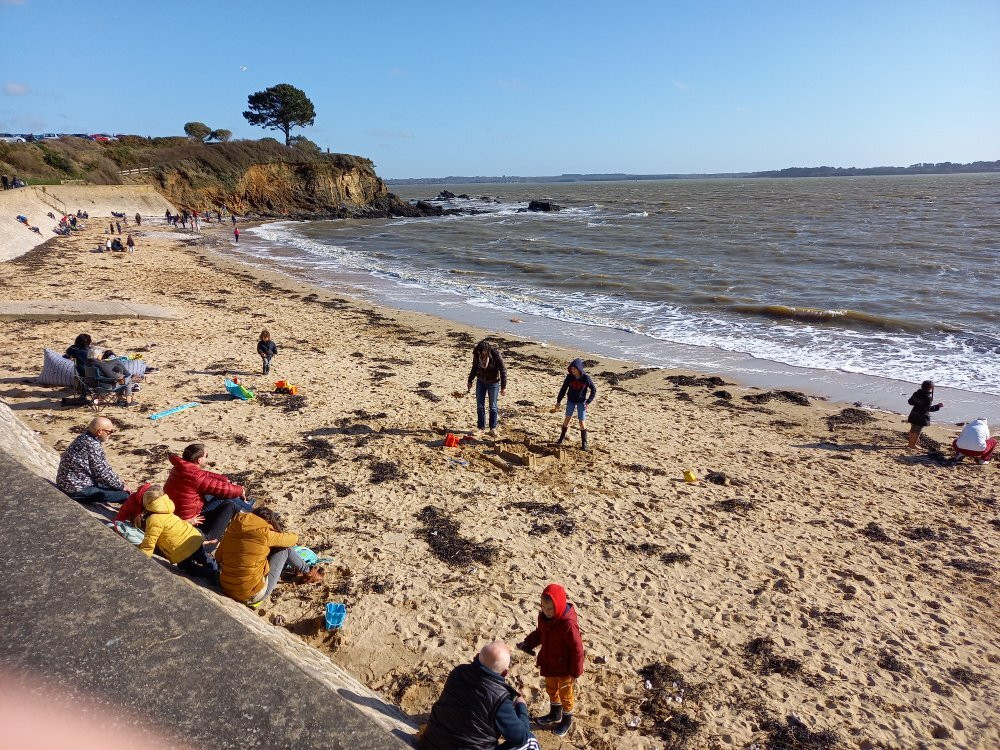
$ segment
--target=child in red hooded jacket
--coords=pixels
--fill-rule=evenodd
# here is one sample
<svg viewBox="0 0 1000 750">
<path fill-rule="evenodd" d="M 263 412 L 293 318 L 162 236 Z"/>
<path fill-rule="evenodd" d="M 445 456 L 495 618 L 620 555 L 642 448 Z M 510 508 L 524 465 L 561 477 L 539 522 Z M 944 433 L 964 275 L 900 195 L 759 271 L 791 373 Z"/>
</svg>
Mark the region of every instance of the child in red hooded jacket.
<svg viewBox="0 0 1000 750">
<path fill-rule="evenodd" d="M 584 650 L 578 624 L 576 608 L 568 602 L 564 588 L 557 584 L 550 584 L 542 591 L 537 628 L 516 647 L 534 656 L 534 647 L 541 646 L 536 661 L 545 682 L 545 688 L 550 700 L 550 711 L 548 715 L 537 720 L 540 725 L 553 727 L 554 734 L 561 736 L 567 734 L 572 725 L 572 718 L 575 705 L 574 682 L 583 674 Z"/>
</svg>

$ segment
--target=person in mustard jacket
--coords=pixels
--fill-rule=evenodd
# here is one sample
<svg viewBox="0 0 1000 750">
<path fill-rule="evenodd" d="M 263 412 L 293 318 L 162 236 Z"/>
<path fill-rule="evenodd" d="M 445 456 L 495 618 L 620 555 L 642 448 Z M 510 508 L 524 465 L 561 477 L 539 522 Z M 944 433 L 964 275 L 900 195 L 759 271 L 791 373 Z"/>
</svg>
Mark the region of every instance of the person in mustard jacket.
<svg viewBox="0 0 1000 750">
<path fill-rule="evenodd" d="M 323 568 L 310 568 L 292 547 L 298 543 L 298 534 L 286 531 L 281 516 L 268 508 L 261 507 L 247 513 L 238 513 L 226 530 L 216 552 L 216 560 L 220 567 L 220 586 L 226 595 L 251 607 L 259 607 L 273 591 L 286 565 L 290 565 L 297 573 L 296 583 L 314 583 L 323 580 Z"/>
<path fill-rule="evenodd" d="M 217 582 L 217 569 L 206 553 L 203 545 L 205 538 L 194 526 L 174 515 L 175 505 L 160 485 L 152 485 L 143 494 L 143 511 L 136 523 L 143 531 L 145 536 L 138 548 L 150 558 L 156 551 L 187 574 L 205 579 L 213 583 Z"/>
</svg>

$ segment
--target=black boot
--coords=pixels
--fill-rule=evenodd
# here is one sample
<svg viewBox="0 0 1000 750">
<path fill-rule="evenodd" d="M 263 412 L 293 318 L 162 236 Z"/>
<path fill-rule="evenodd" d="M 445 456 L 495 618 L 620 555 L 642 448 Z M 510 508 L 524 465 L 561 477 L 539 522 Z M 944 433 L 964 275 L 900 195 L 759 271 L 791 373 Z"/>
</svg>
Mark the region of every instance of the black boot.
<svg viewBox="0 0 1000 750">
<path fill-rule="evenodd" d="M 585 430 L 581 430 L 581 440 L 582 450 L 587 451 L 588 449 L 588 432 Z"/>
<path fill-rule="evenodd" d="M 563 720 L 563 712 L 561 704 L 556 704 L 550 703 L 550 711 L 548 715 L 541 717 L 536 720 L 538 724 L 542 726 L 557 725 Z"/>
<path fill-rule="evenodd" d="M 561 720 L 553 730 L 554 735 L 562 737 L 567 734 L 572 726 L 573 720 L 572 713 L 563 713 Z"/>
<path fill-rule="evenodd" d="M 568 428 L 564 425 L 561 429 L 561 434 L 556 443 L 561 445 L 564 441 L 566 437 Z"/>
</svg>

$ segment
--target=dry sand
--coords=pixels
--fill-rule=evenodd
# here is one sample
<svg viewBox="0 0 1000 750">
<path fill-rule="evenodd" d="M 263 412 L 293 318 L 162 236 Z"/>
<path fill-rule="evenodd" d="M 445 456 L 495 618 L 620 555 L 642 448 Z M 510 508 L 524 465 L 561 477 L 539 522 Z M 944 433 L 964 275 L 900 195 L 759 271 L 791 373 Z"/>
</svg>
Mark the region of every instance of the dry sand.
<svg viewBox="0 0 1000 750">
<path fill-rule="evenodd" d="M 325 585 L 279 588 L 262 616 L 299 634 L 416 717 L 428 711 L 448 671 L 494 637 L 517 643 L 533 625 L 539 591 L 550 581 L 562 582 L 579 610 L 587 656 L 576 729 L 564 741 L 539 731 L 544 748 L 810 748 L 1000 748 L 1000 632 L 996 626 L 1000 524 L 995 465 L 943 467 L 926 451 L 906 452 L 901 417 L 876 413 L 869 425 L 827 425 L 843 406 L 812 399 L 808 405 L 743 399 L 763 392 L 734 385 L 673 385 L 660 370 L 618 380 L 605 374 L 633 369 L 608 360 L 589 364 L 601 393 L 589 417 L 593 451 L 582 453 L 574 427 L 566 460 L 540 469 L 501 470 L 484 458 L 489 439 L 459 450 L 436 447 L 445 431 L 462 432 L 474 425 L 474 403 L 448 395 L 464 388 L 472 345 L 483 333 L 426 316 L 375 308 L 231 263 L 155 230 L 132 256 L 89 253 L 100 235 L 55 240 L 6 265 L 0 298 L 126 299 L 183 310 L 184 321 L 0 322 L 8 347 L 0 396 L 51 445 L 63 449 L 90 414 L 58 407 L 59 390 L 34 385 L 43 346 L 62 349 L 82 330 L 120 352 L 140 352 L 161 371 L 149 378 L 133 410 L 109 410 L 121 428 L 108 447 L 111 460 L 130 484 L 166 477 L 165 451 L 206 441 L 214 469 L 248 484 L 252 496 L 276 505 L 311 548 L 335 558 Z M 545 442 L 557 437 L 561 416 L 549 412 L 571 353 L 504 339 L 511 380 L 502 407 L 502 439 Z M 305 398 L 236 403 L 224 397 L 223 373 L 235 374 L 264 394 L 279 377 L 298 384 Z M 547 707 L 532 661 L 518 654 L 511 673 L 536 713 Z M 345 601 L 350 611 L 342 638 L 318 632 L 318 619 L 326 601 Z M 267 326 L 281 349 L 270 378 L 260 377 L 254 341 Z M 686 469 L 724 471 L 732 484 L 684 484 L 680 475 Z M 153 424 L 147 414 L 192 399 L 203 405 Z M 449 520 L 471 544 L 443 544 L 447 561 L 435 556 L 427 542 L 451 542 Z M 928 436 L 944 442 L 958 429 L 935 425 Z M 835 745 L 822 744 L 826 731 L 837 734 Z"/>
</svg>

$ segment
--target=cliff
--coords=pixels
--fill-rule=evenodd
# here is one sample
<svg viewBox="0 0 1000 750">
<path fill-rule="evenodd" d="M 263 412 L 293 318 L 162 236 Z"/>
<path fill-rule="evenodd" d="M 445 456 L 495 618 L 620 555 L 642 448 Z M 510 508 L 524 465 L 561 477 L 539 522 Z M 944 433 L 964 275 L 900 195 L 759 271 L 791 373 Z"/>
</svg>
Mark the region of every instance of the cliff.
<svg viewBox="0 0 1000 750">
<path fill-rule="evenodd" d="M 40 184 L 57 184 L 64 179 L 94 184 L 148 184 L 154 186 L 174 206 L 191 210 L 210 210 L 225 206 L 238 214 L 263 217 L 322 218 L 439 215 L 442 210 L 426 205 L 413 207 L 390 194 L 368 158 L 344 154 L 326 154 L 306 148 L 287 147 L 271 139 L 206 144 L 185 138 L 144 138 L 126 135 L 116 141 L 99 143 L 71 137 L 33 143 L 0 144 L 0 170 Z"/>
</svg>

